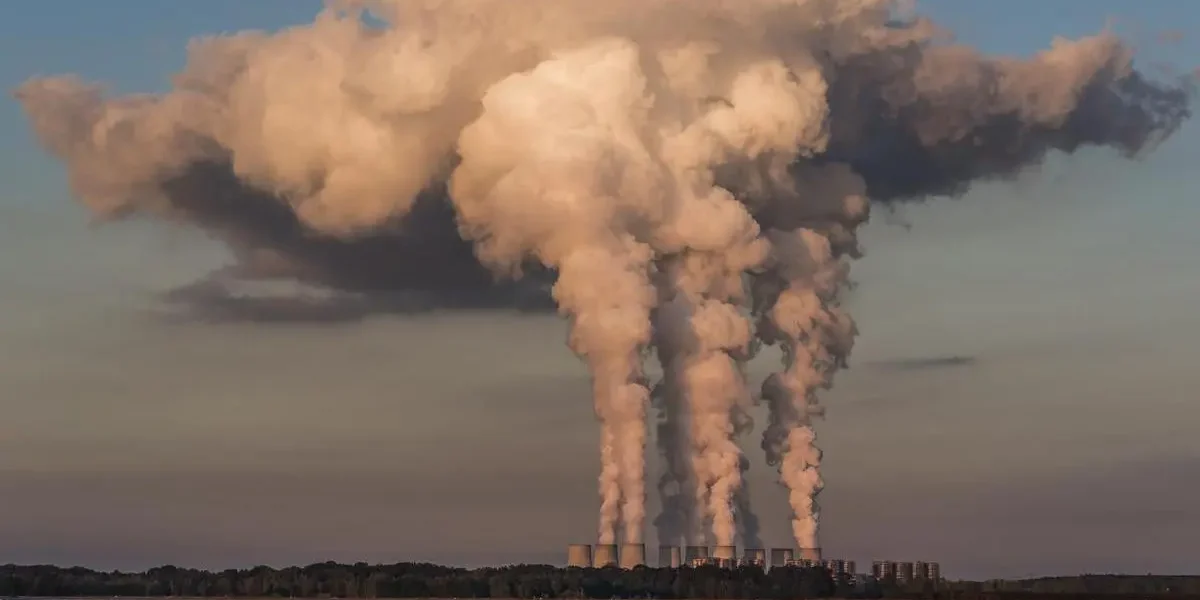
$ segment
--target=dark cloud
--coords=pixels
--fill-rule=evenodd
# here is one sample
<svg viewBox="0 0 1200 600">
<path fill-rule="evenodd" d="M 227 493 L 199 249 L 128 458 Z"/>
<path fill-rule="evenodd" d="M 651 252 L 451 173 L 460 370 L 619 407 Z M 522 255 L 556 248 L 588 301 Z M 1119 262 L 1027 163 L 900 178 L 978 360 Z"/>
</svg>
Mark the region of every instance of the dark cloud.
<svg viewBox="0 0 1200 600">
<path fill-rule="evenodd" d="M 970 367 L 978 364 L 978 360 L 975 356 L 959 355 L 902 358 L 867 361 L 861 364 L 865 367 L 891 371 L 937 370 Z"/>
<path fill-rule="evenodd" d="M 418 313 L 436 310 L 483 310 L 554 311 L 549 292 L 551 273 L 531 264 L 521 280 L 501 280 L 477 261 L 471 244 L 459 237 L 455 216 L 441 186 L 434 186 L 419 196 L 410 214 L 386 227 L 352 237 L 325 235 L 305 227 L 286 203 L 241 181 L 226 164 L 198 163 L 163 184 L 162 191 L 174 211 L 230 244 L 238 263 L 200 281 L 168 291 L 162 297 L 167 318 L 207 322 L 288 323 L 336 324 L 358 322 L 373 315 Z M 235 292 L 237 281 L 293 280 L 321 288 L 320 293 L 295 293 L 264 296 Z"/>
<path fill-rule="evenodd" d="M 1019 65 L 999 59 L 985 58 L 970 46 L 912 46 L 906 49 L 891 48 L 854 57 L 837 66 L 838 77 L 830 91 L 832 139 L 828 151 L 817 158 L 817 162 L 844 162 L 865 179 L 869 196 L 877 202 L 911 201 L 937 195 L 960 196 L 976 181 L 1013 178 L 1042 161 L 1052 151 L 1071 153 L 1088 146 L 1110 147 L 1126 157 L 1139 157 L 1175 132 L 1190 116 L 1195 84 L 1189 78 L 1175 83 L 1154 82 L 1138 72 L 1122 72 L 1121 53 L 1112 53 L 1097 67 L 1071 106 L 1052 107 L 1055 82 L 1050 72 L 1037 73 L 1044 65 L 1041 59 Z M 1011 97 L 1014 74 L 1029 76 L 1018 86 L 1042 102 L 1020 107 Z M 1030 117 L 1043 109 L 1056 111 L 1061 118 Z"/>
</svg>

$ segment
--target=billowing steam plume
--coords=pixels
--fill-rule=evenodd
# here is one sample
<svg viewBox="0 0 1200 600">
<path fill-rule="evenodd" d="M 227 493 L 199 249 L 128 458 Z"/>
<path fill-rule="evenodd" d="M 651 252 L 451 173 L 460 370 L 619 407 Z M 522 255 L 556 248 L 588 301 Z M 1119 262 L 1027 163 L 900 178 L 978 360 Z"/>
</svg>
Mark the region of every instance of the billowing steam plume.
<svg viewBox="0 0 1200 600">
<path fill-rule="evenodd" d="M 221 277 L 296 279 L 362 295 L 420 292 L 445 305 L 502 306 L 552 285 L 552 298 L 571 324 L 569 345 L 589 366 L 602 433 L 600 541 L 641 541 L 645 512 L 645 427 L 651 392 L 642 362 L 653 346 L 662 365 L 660 448 L 668 459 L 660 539 L 711 536 L 721 545 L 757 536 L 741 479 L 746 460 L 735 441 L 752 399 L 742 372 L 760 344 L 780 345 L 785 363 L 762 387 L 770 417 L 761 443 L 789 491 L 796 541 L 815 547 L 821 479 L 812 418 L 822 413 L 816 398 L 851 352 L 856 326 L 837 301 L 871 201 L 885 203 L 960 192 L 976 180 L 1015 176 L 1050 153 L 1098 144 L 1133 157 L 1173 132 L 1189 114 L 1190 86 L 1149 81 L 1132 68 L 1131 51 L 1110 33 L 1064 41 L 1027 60 L 988 57 L 949 41 L 927 20 L 899 17 L 890 0 L 380 0 L 334 2 L 310 25 L 273 33 L 251 32 L 197 40 L 169 94 L 115 98 L 71 76 L 30 80 L 17 93 L 43 145 L 66 163 L 75 194 L 99 217 L 145 215 L 193 223 L 228 243 L 239 260 Z"/>
</svg>

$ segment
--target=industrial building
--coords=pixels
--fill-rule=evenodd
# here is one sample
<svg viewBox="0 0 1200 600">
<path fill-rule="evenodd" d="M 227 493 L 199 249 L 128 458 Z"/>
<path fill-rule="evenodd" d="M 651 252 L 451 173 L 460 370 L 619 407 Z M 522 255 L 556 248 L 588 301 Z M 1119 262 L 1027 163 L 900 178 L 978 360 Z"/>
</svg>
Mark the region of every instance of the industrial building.
<svg viewBox="0 0 1200 600">
<path fill-rule="evenodd" d="M 919 580 L 930 580 L 935 581 L 940 580 L 940 567 L 939 563 L 933 562 L 922 562 L 914 562 L 914 577 Z"/>
<path fill-rule="evenodd" d="M 936 562 L 916 562 L 874 561 L 872 568 L 872 574 L 875 579 L 882 581 L 891 581 L 902 584 L 917 581 L 928 581 L 937 582 L 941 580 L 940 564 Z"/>
<path fill-rule="evenodd" d="M 882 581 L 893 580 L 895 577 L 895 563 L 891 561 L 874 561 L 872 567 L 872 576 L 876 579 Z"/>
<path fill-rule="evenodd" d="M 685 547 L 662 545 L 658 547 L 658 568 L 668 568 L 714 566 L 731 569 L 740 566 L 756 566 L 762 568 L 787 566 L 824 568 L 836 577 L 860 582 L 856 561 L 843 559 L 822 559 L 821 548 L 804 548 L 797 551 L 791 548 L 747 548 L 739 561 L 736 546 L 722 545 L 713 547 L 690 545 Z M 567 550 L 567 563 L 569 567 L 585 568 L 590 566 L 595 568 L 616 567 L 631 569 L 647 565 L 645 544 L 624 544 L 619 547 L 614 544 L 589 545 L 585 544 L 570 544 Z M 871 575 L 875 580 L 903 584 L 917 581 L 941 581 L 940 563 L 934 562 L 902 562 L 881 560 L 872 562 Z"/>
<path fill-rule="evenodd" d="M 822 566 L 836 576 L 851 576 L 857 573 L 855 561 L 842 559 L 829 559 L 821 561 Z"/>
</svg>

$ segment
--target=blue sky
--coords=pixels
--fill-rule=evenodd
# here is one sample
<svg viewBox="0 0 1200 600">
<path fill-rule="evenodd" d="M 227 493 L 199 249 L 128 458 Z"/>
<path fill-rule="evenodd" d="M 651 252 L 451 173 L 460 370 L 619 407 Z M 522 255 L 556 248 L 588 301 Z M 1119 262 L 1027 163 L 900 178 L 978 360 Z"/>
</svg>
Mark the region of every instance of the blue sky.
<svg viewBox="0 0 1200 600">
<path fill-rule="evenodd" d="M 135 224 L 93 228 L 68 196 L 61 168 L 35 146 L 15 101 L 0 103 L 0 275 L 5 281 L 0 310 L 0 561 L 78 563 L 101 567 L 142 567 L 169 561 L 210 567 L 323 560 L 560 561 L 565 543 L 589 538 L 594 528 L 595 434 L 584 371 L 563 345 L 563 325 L 552 318 L 481 315 L 381 319 L 339 328 L 167 325 L 146 317 L 153 293 L 194 279 L 222 261 L 222 251 L 193 231 Z M 909 231 L 877 217 L 864 234 L 868 255 L 853 268 L 860 285 L 851 301 L 862 331 L 852 364 L 827 398 L 829 417 L 819 428 L 827 462 L 823 541 L 829 555 L 939 559 L 950 576 L 998 576 L 1080 571 L 1179 572 L 1194 569 L 1191 533 L 1200 529 L 1200 442 L 1191 425 L 1200 419 L 1196 297 L 1200 296 L 1198 184 L 1192 166 L 1200 138 L 1191 124 L 1148 160 L 1131 164 L 1097 151 L 1057 160 L 1017 182 L 979 186 L 963 199 L 937 200 L 903 211 Z M 74 72 L 124 92 L 161 90 L 183 62 L 187 40 L 198 35 L 306 22 L 320 5 L 310 0 L 208 0 L 204 2 L 15 0 L 0 28 L 0 82 L 12 86 L 32 75 Z M 1195 35 L 1169 47 L 1151 43 L 1162 29 L 1198 33 L 1200 3 L 1130 0 L 924 0 L 920 9 L 988 52 L 1027 54 L 1056 36 L 1092 34 L 1115 16 L 1120 30 L 1147 44 L 1143 60 L 1193 69 L 1200 45 Z M 765 466 L 756 463 L 751 480 L 769 544 L 788 543 L 783 497 Z M 896 371 L 877 366 L 885 360 L 947 356 L 973 356 L 975 363 L 954 368 Z"/>
</svg>

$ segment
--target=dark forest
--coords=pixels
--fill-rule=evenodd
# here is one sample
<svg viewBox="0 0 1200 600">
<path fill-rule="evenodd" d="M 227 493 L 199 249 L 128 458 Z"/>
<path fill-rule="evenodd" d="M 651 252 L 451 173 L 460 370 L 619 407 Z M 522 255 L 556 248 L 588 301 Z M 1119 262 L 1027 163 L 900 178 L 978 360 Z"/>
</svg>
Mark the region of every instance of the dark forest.
<svg viewBox="0 0 1200 600">
<path fill-rule="evenodd" d="M 1080 600 L 1101 597 L 1108 600 L 1163 597 L 1200 599 L 1200 576 L 1152 576 L 1089 575 L 1025 580 L 961 581 L 919 581 L 905 585 L 895 582 L 837 576 L 821 568 L 781 567 L 766 570 L 753 566 L 725 569 L 708 566 L 676 569 L 640 567 L 632 570 L 563 568 L 544 565 L 521 565 L 470 570 L 423 563 L 403 563 L 388 565 L 326 563 L 278 569 L 263 566 L 240 570 L 210 571 L 164 566 L 141 572 L 103 572 L 80 567 L 67 568 L 44 565 L 0 567 L 0 596 L 63 597 L 257 597 L 320 598 L 410 598 L 631 599 L 636 598 L 691 599 L 901 598 L 939 600 L 1032 600 L 1048 598 Z"/>
</svg>

